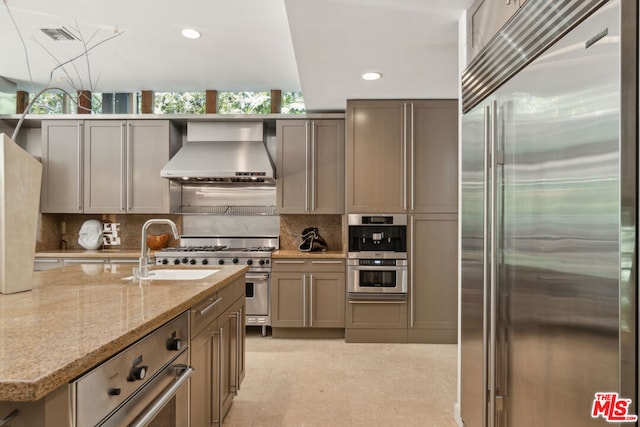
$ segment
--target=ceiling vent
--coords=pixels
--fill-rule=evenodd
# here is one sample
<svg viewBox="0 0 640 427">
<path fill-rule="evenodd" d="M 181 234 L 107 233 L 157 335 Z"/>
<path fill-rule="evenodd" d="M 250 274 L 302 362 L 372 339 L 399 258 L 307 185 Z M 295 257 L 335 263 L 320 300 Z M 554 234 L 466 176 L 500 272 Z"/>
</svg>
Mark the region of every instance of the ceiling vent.
<svg viewBox="0 0 640 427">
<path fill-rule="evenodd" d="M 52 39 L 52 40 L 57 41 L 64 41 L 79 40 L 67 29 L 63 27 L 61 28 L 43 28 L 40 30 Z"/>
</svg>

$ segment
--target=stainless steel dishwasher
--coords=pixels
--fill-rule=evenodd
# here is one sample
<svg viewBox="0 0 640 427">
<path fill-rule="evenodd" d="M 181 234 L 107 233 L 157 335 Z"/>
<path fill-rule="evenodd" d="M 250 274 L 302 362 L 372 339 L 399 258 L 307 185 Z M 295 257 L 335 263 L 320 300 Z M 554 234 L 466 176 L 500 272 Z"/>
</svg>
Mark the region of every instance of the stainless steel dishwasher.
<svg viewBox="0 0 640 427">
<path fill-rule="evenodd" d="M 188 380 L 194 371 L 189 365 L 188 330 L 188 312 L 185 312 L 152 332 L 84 375 L 71 383 L 72 425 L 77 427 L 94 426 L 163 426 L 180 427 L 188 425 L 189 407 Z"/>
</svg>

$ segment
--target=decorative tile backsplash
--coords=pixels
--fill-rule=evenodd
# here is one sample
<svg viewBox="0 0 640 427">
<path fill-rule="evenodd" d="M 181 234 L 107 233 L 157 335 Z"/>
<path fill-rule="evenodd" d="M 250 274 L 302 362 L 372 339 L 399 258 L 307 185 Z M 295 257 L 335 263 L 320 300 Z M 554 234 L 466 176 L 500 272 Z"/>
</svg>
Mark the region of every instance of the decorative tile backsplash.
<svg viewBox="0 0 640 427">
<path fill-rule="evenodd" d="M 122 215 L 110 214 L 106 215 L 62 214 L 41 214 L 41 221 L 38 239 L 36 243 L 36 251 L 58 249 L 62 248 L 62 239 L 66 240 L 66 249 L 83 249 L 78 243 L 78 237 L 81 226 L 87 219 L 94 219 L 104 222 L 120 223 L 118 237 L 119 235 L 121 244 L 117 246 L 109 246 L 110 248 L 125 249 L 139 249 L 141 245 L 141 227 L 148 219 L 157 218 L 166 218 L 175 222 L 180 232 L 181 228 L 181 215 L 171 215 L 167 214 L 153 215 L 130 214 Z M 169 227 L 164 225 L 152 225 L 149 229 L 149 234 L 171 233 Z M 176 246 L 180 243 L 172 238 L 168 241 L 168 246 Z"/>
<path fill-rule="evenodd" d="M 329 251 L 342 251 L 343 248 L 342 215 L 280 215 L 280 249 L 287 250 L 297 250 L 299 245 L 302 241 L 301 234 L 304 229 L 313 226 L 317 227 L 320 235 L 326 240 Z"/>
<path fill-rule="evenodd" d="M 41 221 L 36 247 L 37 251 L 60 249 L 64 238 L 67 249 L 83 249 L 78 243 L 79 231 L 85 220 L 92 219 L 120 224 L 118 235 L 121 240 L 120 246 L 109 246 L 109 248 L 126 249 L 139 249 L 141 242 L 141 227 L 148 219 L 157 218 L 168 218 L 176 223 L 180 232 L 182 232 L 182 216 L 165 214 L 153 215 L 128 214 L 124 215 L 54 214 L 41 214 Z M 343 238 L 342 215 L 280 215 L 280 248 L 286 250 L 297 250 L 302 240 L 300 236 L 303 229 L 313 226 L 318 227 L 319 233 L 326 241 L 330 251 L 343 251 Z M 163 225 L 154 225 L 149 229 L 150 234 L 161 234 L 170 231 L 168 227 Z M 180 243 L 171 238 L 167 246 L 176 246 Z M 63 236 L 63 221 L 65 232 Z"/>
</svg>

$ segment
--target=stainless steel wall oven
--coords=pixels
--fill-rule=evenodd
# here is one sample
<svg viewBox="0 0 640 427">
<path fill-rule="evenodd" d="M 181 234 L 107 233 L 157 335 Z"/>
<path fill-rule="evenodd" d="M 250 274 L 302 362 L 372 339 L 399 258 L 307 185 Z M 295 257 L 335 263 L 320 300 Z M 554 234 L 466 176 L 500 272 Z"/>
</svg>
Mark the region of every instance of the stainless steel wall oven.
<svg viewBox="0 0 640 427">
<path fill-rule="evenodd" d="M 407 240 L 406 236 L 407 224 L 407 215 L 375 215 L 349 214 L 348 219 L 348 261 L 347 270 L 348 298 L 352 300 L 406 300 L 407 292 Z"/>
</svg>

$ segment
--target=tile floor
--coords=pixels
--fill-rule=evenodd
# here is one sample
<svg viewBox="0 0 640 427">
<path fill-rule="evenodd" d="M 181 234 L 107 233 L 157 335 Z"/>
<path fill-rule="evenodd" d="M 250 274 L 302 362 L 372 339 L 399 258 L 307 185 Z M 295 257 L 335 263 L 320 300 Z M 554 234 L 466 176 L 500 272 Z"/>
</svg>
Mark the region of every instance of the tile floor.
<svg viewBox="0 0 640 427">
<path fill-rule="evenodd" d="M 246 377 L 223 424 L 224 427 L 369 427 L 382 426 L 405 427 L 456 427 L 453 411 L 456 395 L 456 345 L 396 344 L 348 344 L 341 340 L 293 340 L 262 337 L 256 329 L 249 328 L 247 336 L 246 365 Z"/>
</svg>

